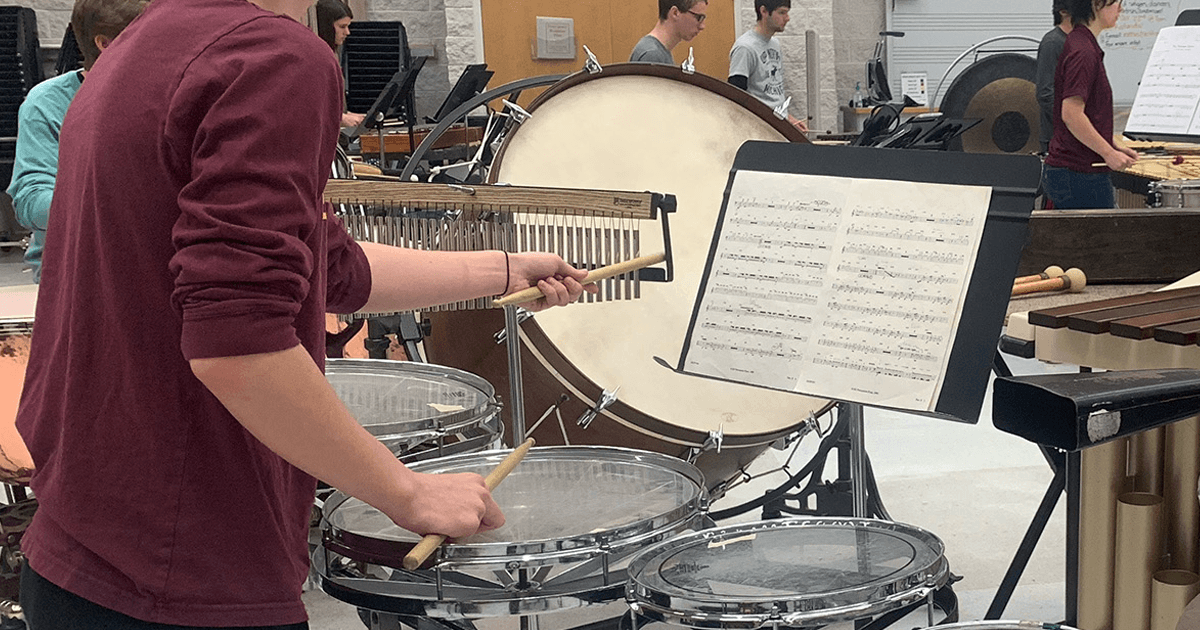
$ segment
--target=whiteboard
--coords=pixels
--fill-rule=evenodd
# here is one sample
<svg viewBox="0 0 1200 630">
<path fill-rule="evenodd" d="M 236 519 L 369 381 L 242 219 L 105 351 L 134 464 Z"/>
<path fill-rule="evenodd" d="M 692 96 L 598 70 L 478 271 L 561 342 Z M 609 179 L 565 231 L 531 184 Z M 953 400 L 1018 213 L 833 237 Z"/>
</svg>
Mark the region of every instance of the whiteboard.
<svg viewBox="0 0 1200 630">
<path fill-rule="evenodd" d="M 939 80 L 958 56 L 976 44 L 998 36 L 1021 36 L 1039 41 L 1053 26 L 1050 0 L 1011 0 L 1004 2 L 989 0 L 889 0 L 888 5 L 888 29 L 905 32 L 904 38 L 888 38 L 888 74 L 893 94 L 900 94 L 899 79 L 901 73 L 922 72 L 927 73 L 931 92 L 938 89 Z M 1181 10 L 1200 9 L 1200 0 L 1124 0 L 1122 14 L 1116 27 L 1102 34 L 1100 41 L 1105 50 L 1105 61 L 1117 108 L 1131 106 L 1159 30 L 1173 24 Z M 973 61 L 980 57 L 1001 52 L 1017 52 L 1036 56 L 1037 43 L 1016 39 L 989 44 L 978 54 L 965 59 L 956 66 L 939 90 L 938 103 L 953 79 Z"/>
</svg>

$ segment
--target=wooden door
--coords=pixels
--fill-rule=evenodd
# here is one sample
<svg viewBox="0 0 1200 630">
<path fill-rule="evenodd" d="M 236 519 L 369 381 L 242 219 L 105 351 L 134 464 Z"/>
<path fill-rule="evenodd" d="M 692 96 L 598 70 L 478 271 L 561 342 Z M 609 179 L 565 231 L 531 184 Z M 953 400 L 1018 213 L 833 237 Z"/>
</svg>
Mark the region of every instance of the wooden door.
<svg viewBox="0 0 1200 630">
<path fill-rule="evenodd" d="M 523 78 L 555 74 L 569 74 L 582 69 L 586 56 L 582 46 L 587 46 L 603 65 L 626 61 L 638 39 L 647 34 L 657 21 L 657 2 L 653 0 L 510 0 L 481 0 L 485 60 L 495 73 L 489 87 L 495 87 Z M 694 48 L 696 71 L 723 79 L 727 76 L 729 51 L 736 36 L 733 0 L 710 0 L 705 30 L 691 42 L 683 42 L 673 51 L 678 63 L 687 58 L 689 47 Z M 538 60 L 533 58 L 536 44 L 536 20 L 537 16 L 573 18 L 577 58 L 572 60 Z M 527 103 L 531 95 L 524 95 L 520 101 Z"/>
</svg>

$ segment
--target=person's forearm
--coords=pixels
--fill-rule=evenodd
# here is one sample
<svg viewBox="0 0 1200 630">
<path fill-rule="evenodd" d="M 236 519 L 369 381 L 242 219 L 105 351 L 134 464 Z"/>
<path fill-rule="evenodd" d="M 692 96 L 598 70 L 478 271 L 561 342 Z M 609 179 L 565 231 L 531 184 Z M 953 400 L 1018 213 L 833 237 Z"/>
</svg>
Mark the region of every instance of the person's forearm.
<svg viewBox="0 0 1200 630">
<path fill-rule="evenodd" d="M 402 513 L 406 506 L 392 505 L 401 497 L 407 496 L 406 487 L 412 475 L 386 447 L 372 436 L 350 415 L 312 359 L 300 345 L 281 352 L 242 356 L 191 360 L 191 366 L 196 376 L 254 437 L 291 464 L 338 489 L 357 497 L 391 515 Z"/>
<path fill-rule="evenodd" d="M 376 243 L 362 242 L 361 246 L 370 263 L 373 281 L 371 294 L 363 312 L 387 312 L 408 310 L 502 294 L 509 283 L 505 254 L 497 250 L 468 252 L 438 251 L 425 251 L 393 247 Z"/>
<path fill-rule="evenodd" d="M 26 229 L 46 231 L 46 225 L 50 220 L 50 201 L 54 196 L 54 186 L 44 187 L 40 187 L 32 189 L 18 190 L 12 201 L 13 214 L 17 216 L 17 221 Z"/>
<path fill-rule="evenodd" d="M 1082 108 L 1078 109 L 1069 108 L 1064 104 L 1062 114 L 1062 118 L 1069 131 L 1082 143 L 1097 154 L 1103 159 L 1116 151 L 1110 139 L 1103 138 L 1088 119 Z"/>
</svg>

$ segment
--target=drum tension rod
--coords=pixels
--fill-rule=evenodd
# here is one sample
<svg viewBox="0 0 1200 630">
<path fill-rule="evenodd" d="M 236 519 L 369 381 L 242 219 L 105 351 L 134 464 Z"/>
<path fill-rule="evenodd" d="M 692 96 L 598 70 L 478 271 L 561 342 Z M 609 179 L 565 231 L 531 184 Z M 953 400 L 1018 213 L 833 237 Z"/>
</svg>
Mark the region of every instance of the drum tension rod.
<svg viewBox="0 0 1200 630">
<path fill-rule="evenodd" d="M 582 414 L 577 423 L 578 426 L 584 429 L 588 428 L 598 415 L 617 401 L 617 393 L 620 388 L 611 391 L 604 390 L 599 400 L 592 408 Z"/>
</svg>

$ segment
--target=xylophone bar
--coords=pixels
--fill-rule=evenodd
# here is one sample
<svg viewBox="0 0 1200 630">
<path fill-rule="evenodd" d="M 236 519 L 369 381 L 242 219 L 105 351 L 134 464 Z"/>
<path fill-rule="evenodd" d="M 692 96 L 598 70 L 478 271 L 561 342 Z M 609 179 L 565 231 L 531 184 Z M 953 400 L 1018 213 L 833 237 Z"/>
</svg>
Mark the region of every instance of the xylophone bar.
<svg viewBox="0 0 1200 630">
<path fill-rule="evenodd" d="M 1036 311 L 1030 311 L 1029 316 L 1029 323 L 1036 326 L 1055 329 L 1068 327 L 1068 323 L 1072 317 L 1083 315 L 1101 310 L 1143 304 L 1152 304 L 1157 302 L 1186 297 L 1200 296 L 1200 287 L 1188 287 L 1184 288 L 1153 292 L 1145 294 L 1115 298 Z"/>
<path fill-rule="evenodd" d="M 1112 324 L 1128 319 L 1151 315 L 1156 315 L 1169 317 L 1172 313 L 1200 306 L 1200 296 L 1179 296 L 1173 298 L 1148 301 L 1135 304 L 1097 310 L 1068 317 L 1068 329 L 1095 334 L 1102 334 L 1108 332 Z M 1170 321 L 1179 322 L 1178 318 Z"/>
<path fill-rule="evenodd" d="M 1112 322 L 1109 329 L 1110 333 L 1117 336 L 1133 339 L 1147 339 L 1154 338 L 1167 343 L 1174 343 L 1180 345 L 1196 344 L 1199 340 L 1194 332 L 1191 337 L 1175 335 L 1168 339 L 1160 338 L 1159 333 L 1166 329 L 1185 331 L 1193 328 L 1200 329 L 1200 324 L 1192 324 L 1188 323 L 1200 319 L 1200 306 L 1167 312 L 1151 314 Z"/>
</svg>

